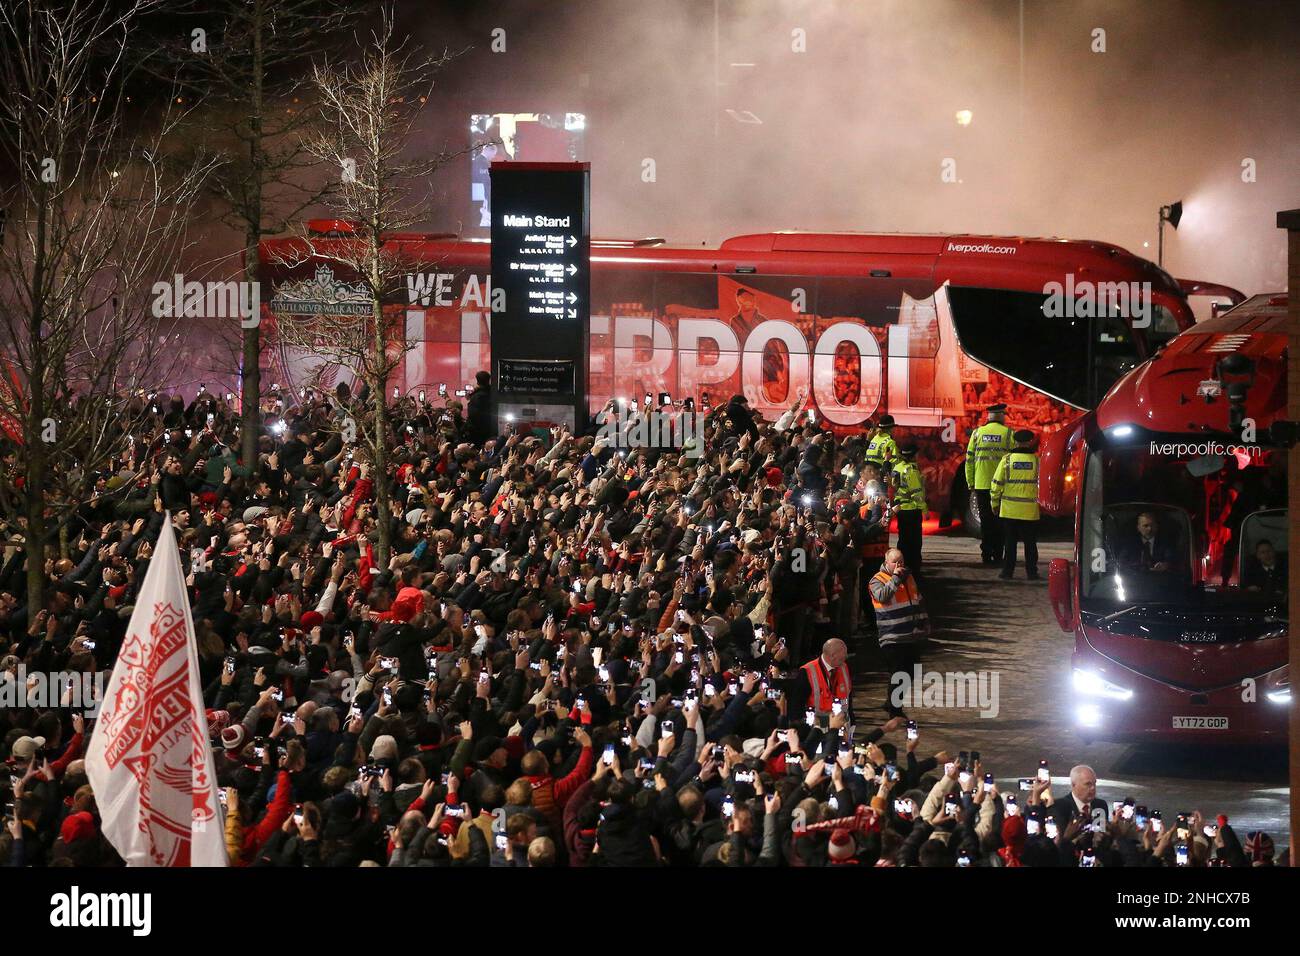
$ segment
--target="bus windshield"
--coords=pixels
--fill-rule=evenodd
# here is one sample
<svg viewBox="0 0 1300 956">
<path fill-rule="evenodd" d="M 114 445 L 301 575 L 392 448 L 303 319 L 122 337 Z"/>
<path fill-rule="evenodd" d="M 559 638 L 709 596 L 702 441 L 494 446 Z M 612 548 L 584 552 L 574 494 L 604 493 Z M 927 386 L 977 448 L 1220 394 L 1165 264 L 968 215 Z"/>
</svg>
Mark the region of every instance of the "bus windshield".
<svg viewBox="0 0 1300 956">
<path fill-rule="evenodd" d="M 1258 454 L 1179 456 L 1154 453 L 1146 445 L 1095 449 L 1088 458 L 1084 480 L 1081 546 L 1081 608 L 1106 614 L 1133 605 L 1174 604 L 1191 608 L 1265 607 L 1286 601 L 1287 528 L 1285 454 L 1251 446 Z"/>
<path fill-rule="evenodd" d="M 1163 304 L 1149 303 L 1151 311 L 1140 326 L 1120 316 L 1121 309 L 1110 303 L 1085 307 L 1072 301 L 1059 302 L 1041 293 L 970 287 L 951 287 L 948 293 L 955 329 L 963 350 L 978 362 L 1045 393 L 1081 408 L 1094 408 L 1117 380 L 1151 355 L 1157 347 L 1179 333 L 1177 319 Z"/>
</svg>

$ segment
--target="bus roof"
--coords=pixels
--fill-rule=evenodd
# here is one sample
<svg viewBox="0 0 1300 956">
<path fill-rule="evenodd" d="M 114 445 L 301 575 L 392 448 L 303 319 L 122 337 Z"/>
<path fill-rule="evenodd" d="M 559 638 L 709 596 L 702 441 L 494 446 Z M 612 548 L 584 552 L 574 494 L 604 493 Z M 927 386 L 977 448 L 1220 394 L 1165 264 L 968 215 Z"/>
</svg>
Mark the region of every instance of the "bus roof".
<svg viewBox="0 0 1300 956">
<path fill-rule="evenodd" d="M 1287 296 L 1284 292 L 1253 295 L 1240 305 L 1216 317 L 1202 322 L 1174 337 L 1157 355 L 1118 381 L 1095 411 L 1097 425 L 1103 430 L 1119 424 L 1135 424 L 1156 432 L 1194 434 L 1227 431 L 1228 415 L 1226 384 L 1230 381 L 1245 381 L 1248 373 L 1224 367 L 1223 359 L 1238 357 L 1250 360 L 1254 375 L 1247 394 L 1245 413 L 1261 430 L 1285 414 L 1286 392 Z M 1217 383 L 1223 393 L 1206 397 L 1204 385 Z"/>
<path fill-rule="evenodd" d="M 947 281 L 951 284 L 1041 292 L 1047 282 L 1061 282 L 1071 273 L 1075 282 L 1150 282 L 1153 293 L 1185 302 L 1185 293 L 1176 280 L 1153 263 L 1112 244 L 1098 241 L 1001 236 L 850 232 L 778 231 L 733 236 L 714 248 L 671 243 L 659 238 L 592 239 L 590 256 L 596 268 L 759 275 L 807 275 L 931 280 L 935 286 Z M 426 268 L 484 268 L 490 260 L 490 244 L 480 239 L 460 239 L 451 234 L 402 232 L 389 237 L 396 244 L 409 247 L 412 258 L 432 263 Z M 301 262 L 307 244 L 304 236 L 287 236 L 263 241 L 260 248 L 263 261 L 274 262 L 282 256 Z M 312 243 L 349 242 L 352 232 L 350 225 L 337 220 L 311 220 L 307 225 Z M 1179 319 L 1184 328 L 1191 324 L 1190 310 Z"/>
</svg>

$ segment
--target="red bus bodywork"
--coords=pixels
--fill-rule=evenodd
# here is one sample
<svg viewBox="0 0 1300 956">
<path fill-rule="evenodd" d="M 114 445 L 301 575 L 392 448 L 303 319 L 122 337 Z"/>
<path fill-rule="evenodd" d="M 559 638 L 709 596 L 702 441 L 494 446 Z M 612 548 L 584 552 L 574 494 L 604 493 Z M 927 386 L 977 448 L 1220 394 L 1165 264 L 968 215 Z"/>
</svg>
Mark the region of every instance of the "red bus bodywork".
<svg viewBox="0 0 1300 956">
<path fill-rule="evenodd" d="M 1195 321 L 1180 283 L 1146 260 L 1104 242 L 1012 237 L 780 232 L 730 237 L 717 248 L 672 248 L 657 240 L 592 240 L 590 403 L 594 412 L 615 396 L 637 402 L 645 393 L 692 397 L 703 408 L 743 392 L 756 410 L 773 419 L 792 404 L 799 389 L 807 389 L 819 419 L 835 430 L 857 430 L 887 411 L 900 424 L 896 437 L 915 440 L 932 510 L 962 515 L 969 499 L 960 465 L 969 431 L 982 421 L 988 404 L 1007 402 L 1009 423 L 1049 436 L 1077 419 L 1090 402 L 1055 397 L 972 357 L 958 340 L 945 290 L 964 288 L 1044 295 L 1045 285 L 1072 277 L 1097 283 L 1150 283 L 1151 298 L 1173 330 L 1188 328 Z M 406 348 L 403 366 L 389 384 L 406 394 L 446 386 L 449 397 L 490 365 L 490 245 L 485 241 L 460 241 L 450 236 L 399 234 L 387 238 L 390 249 L 413 264 L 405 288 L 385 298 L 396 348 Z M 319 359 L 275 346 L 274 325 L 278 305 L 354 279 L 327 265 L 330 244 L 353 242 L 347 223 L 318 219 L 303 237 L 268 240 L 260 246 L 264 314 L 276 377 L 292 387 L 321 371 Z M 1067 495 L 1043 504 L 1053 514 L 1069 503 Z M 1062 362 L 1087 362 L 1081 355 L 1061 355 Z M 1138 333 L 1136 362 L 1146 357 Z"/>
<path fill-rule="evenodd" d="M 1080 465 L 1074 561 L 1052 560 L 1049 575 L 1050 600 L 1061 629 L 1075 636 L 1072 675 L 1074 724 L 1085 739 L 1211 743 L 1285 743 L 1291 699 L 1288 668 L 1286 596 L 1251 581 L 1252 542 L 1286 555 L 1285 449 L 1269 440 L 1269 426 L 1286 417 L 1286 294 L 1260 295 L 1177 336 L 1154 358 L 1122 379 L 1081 423 L 1069 454 Z M 1187 587 L 1155 583 L 1155 601 L 1138 594 L 1148 579 L 1175 572 L 1127 568 L 1106 537 L 1121 540 L 1133 518 L 1146 513 L 1171 530 L 1168 565 L 1180 561 L 1179 522 L 1187 518 Z M 1242 387 L 1237 423 L 1230 418 L 1231 387 Z M 1128 575 L 1129 594 L 1113 582 Z M 1238 430 L 1245 422 L 1253 422 L 1253 435 Z M 1178 592 L 1182 600 L 1163 600 Z"/>
</svg>

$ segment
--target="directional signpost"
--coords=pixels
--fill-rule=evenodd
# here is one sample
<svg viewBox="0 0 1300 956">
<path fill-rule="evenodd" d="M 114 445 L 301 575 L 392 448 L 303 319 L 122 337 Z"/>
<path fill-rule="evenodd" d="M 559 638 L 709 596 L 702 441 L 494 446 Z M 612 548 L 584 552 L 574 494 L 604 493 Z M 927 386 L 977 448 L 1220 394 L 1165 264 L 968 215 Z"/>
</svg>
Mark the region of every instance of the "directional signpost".
<svg viewBox="0 0 1300 956">
<path fill-rule="evenodd" d="M 590 304 L 589 163 L 525 163 L 503 162 L 490 166 L 492 204 L 491 251 L 493 291 L 504 295 L 504 309 L 493 314 L 491 328 L 492 368 L 498 430 L 503 433 L 522 423 L 566 423 L 576 432 L 586 425 Z"/>
</svg>

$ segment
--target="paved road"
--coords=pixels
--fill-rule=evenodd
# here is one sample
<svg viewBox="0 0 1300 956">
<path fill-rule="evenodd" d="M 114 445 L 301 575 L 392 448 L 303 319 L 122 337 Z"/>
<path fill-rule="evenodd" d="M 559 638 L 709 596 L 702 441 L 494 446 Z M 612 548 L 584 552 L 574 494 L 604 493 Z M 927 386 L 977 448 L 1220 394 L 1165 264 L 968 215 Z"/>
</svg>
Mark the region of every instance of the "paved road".
<svg viewBox="0 0 1300 956">
<path fill-rule="evenodd" d="M 1208 816 L 1225 812 L 1238 833 L 1261 828 L 1272 835 L 1279 849 L 1286 843 L 1288 799 L 1286 754 L 1283 750 L 1085 743 L 1074 733 L 1068 706 L 1072 637 L 1060 631 L 1047 600 L 1046 567 L 1051 557 L 1069 557 L 1070 545 L 1063 540 L 1040 543 L 1042 581 L 1028 582 L 1021 568 L 1013 581 L 998 581 L 996 570 L 981 567 L 977 542 L 957 532 L 926 537 L 924 547 L 927 597 L 936 632 L 922 666 L 944 671 L 989 671 L 998 675 L 998 710 L 996 716 L 982 717 L 978 708 L 907 708 L 921 730 L 921 752 L 978 750 L 1003 792 L 1015 791 L 1019 777 L 1034 777 L 1040 759 L 1048 759 L 1058 797 L 1068 789 L 1068 771 L 1076 762 L 1091 765 L 1099 777 L 1098 795 L 1110 803 L 1131 796 L 1171 819 L 1176 812 L 1200 809 Z M 855 676 L 854 705 L 859 724 L 882 719 L 887 680 L 874 649 L 861 646 L 853 661 Z"/>
</svg>

